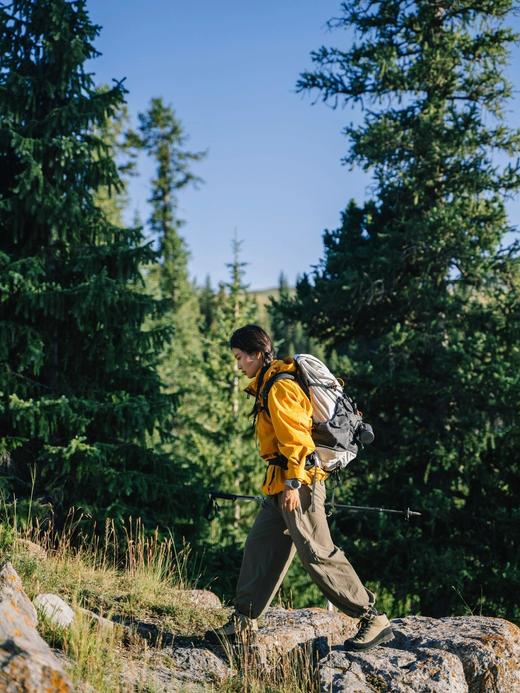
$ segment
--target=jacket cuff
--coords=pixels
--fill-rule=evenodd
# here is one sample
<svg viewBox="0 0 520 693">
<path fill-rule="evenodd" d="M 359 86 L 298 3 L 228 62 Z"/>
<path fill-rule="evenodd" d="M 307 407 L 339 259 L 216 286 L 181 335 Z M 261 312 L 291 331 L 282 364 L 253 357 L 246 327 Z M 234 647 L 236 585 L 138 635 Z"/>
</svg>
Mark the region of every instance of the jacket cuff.
<svg viewBox="0 0 520 693">
<path fill-rule="evenodd" d="M 294 460 L 290 460 L 289 459 L 285 476 L 288 479 L 297 479 L 301 481 L 305 480 L 305 462 L 299 462 Z"/>
</svg>

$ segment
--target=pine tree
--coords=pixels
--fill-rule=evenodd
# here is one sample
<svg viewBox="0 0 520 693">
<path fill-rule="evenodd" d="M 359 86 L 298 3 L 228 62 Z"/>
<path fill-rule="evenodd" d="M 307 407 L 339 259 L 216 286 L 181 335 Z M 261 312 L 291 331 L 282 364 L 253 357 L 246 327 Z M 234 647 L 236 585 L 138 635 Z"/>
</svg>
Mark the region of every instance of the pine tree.
<svg viewBox="0 0 520 693">
<path fill-rule="evenodd" d="M 98 55 L 93 45 L 99 29 L 90 22 L 84 0 L 16 0 L 0 3 L 0 220 L 3 230 L 0 246 L 0 390 L 1 454 L 4 461 L 4 485 L 19 497 L 27 493 L 32 469 L 37 483 L 33 494 L 50 497 L 58 515 L 74 504 L 96 519 L 141 515 L 148 524 L 167 524 L 171 518 L 176 478 L 168 460 L 149 447 L 150 435 L 166 436 L 171 424 L 172 399 L 162 394 L 154 362 L 169 331 L 163 328 L 142 331 L 145 318 L 160 315 L 163 305 L 135 288 L 141 266 L 156 259 L 151 247 L 143 244 L 141 229 L 114 227 L 95 203 L 95 192 L 104 187 L 118 192 L 122 186 L 109 148 L 97 134 L 121 109 L 125 90 L 120 82 L 107 91 L 97 89 L 84 63 Z M 183 493 L 176 512 L 180 517 Z"/>
<path fill-rule="evenodd" d="M 240 375 L 229 346 L 229 339 L 234 330 L 243 325 L 257 320 L 258 308 L 244 281 L 245 264 L 239 259 L 240 244 L 236 239 L 233 243 L 233 260 L 230 264 L 230 281 L 221 285 L 214 302 L 212 323 L 201 334 L 201 362 L 192 366 L 196 376 L 194 385 L 182 398 L 178 414 L 183 427 L 176 432 L 175 457 L 184 458 L 198 479 L 199 497 L 192 500 L 202 512 L 207 502 L 207 490 L 214 489 L 243 494 L 258 494 L 265 468 L 258 454 L 250 414 L 252 403 L 242 391 L 248 383 Z M 232 563 L 239 567 L 240 554 L 247 531 L 257 510 L 253 502 L 232 505 L 224 505 L 219 520 L 207 525 L 207 532 L 200 535 L 198 540 L 206 545 L 207 565 L 213 575 L 220 574 L 220 583 L 217 587 L 231 597 L 237 574 L 228 568 Z"/>
<path fill-rule="evenodd" d="M 129 203 L 128 190 L 128 177 L 134 175 L 136 170 L 136 152 L 132 144 L 128 141 L 127 134 L 129 128 L 130 118 L 127 105 L 123 103 L 119 110 L 112 116 L 106 119 L 95 132 L 108 148 L 111 158 L 116 162 L 120 180 L 120 185 L 117 190 L 103 186 L 94 191 L 94 198 L 96 206 L 102 209 L 107 219 L 115 226 L 124 226 L 124 213 Z M 135 223 L 134 226 L 140 226 L 140 223 Z M 107 86 L 101 89 L 106 90 Z"/>
<path fill-rule="evenodd" d="M 214 290 L 213 290 L 210 276 L 208 275 L 203 285 L 199 290 L 198 294 L 199 300 L 199 308 L 201 316 L 201 328 L 202 334 L 206 334 L 207 330 L 211 328 L 214 320 L 215 304 L 216 299 Z"/>
<path fill-rule="evenodd" d="M 244 283 L 244 263 L 239 260 L 240 244 L 236 239 L 233 243 L 233 261 L 229 264 L 230 281 L 221 285 L 215 300 L 214 319 L 208 331 L 201 335 L 202 357 L 197 373 L 199 384 L 197 391 L 191 392 L 190 403 L 194 406 L 190 415 L 185 416 L 186 434 L 180 447 L 190 451 L 200 463 L 202 474 L 214 484 L 233 492 L 247 493 L 257 491 L 262 475 L 261 462 L 257 451 L 249 414 L 252 404 L 241 390 L 247 383 L 241 378 L 229 346 L 229 339 L 234 330 L 243 325 L 255 321 L 257 314 L 257 306 Z M 244 528 L 237 525 L 234 530 L 238 536 L 244 537 Z"/>
<path fill-rule="evenodd" d="M 287 320 L 283 307 L 290 303 L 295 290 L 290 288 L 285 275 L 282 271 L 279 278 L 278 297 L 272 297 L 268 309 L 270 320 L 271 333 L 276 352 L 282 358 L 296 354 L 310 353 L 321 359 L 324 359 L 324 351 L 321 345 L 316 340 L 309 337 L 300 321 Z"/>
<path fill-rule="evenodd" d="M 139 132 L 129 132 L 128 142 L 153 158 L 157 170 L 151 184 L 151 195 L 149 200 L 152 210 L 148 225 L 151 234 L 158 246 L 159 262 L 147 272 L 146 280 L 148 288 L 160 298 L 169 301 L 170 309 L 162 320 L 172 328 L 174 338 L 166 347 L 160 359 L 160 374 L 169 391 L 178 393 L 182 388 L 191 388 L 191 382 L 181 374 L 188 374 L 193 353 L 198 347 L 199 304 L 196 290 L 189 278 L 188 267 L 189 252 L 185 241 L 180 232 L 184 222 L 177 217 L 178 192 L 189 185 L 198 185 L 202 180 L 191 171 L 192 164 L 199 161 L 205 156 L 205 152 L 191 152 L 186 149 L 187 137 L 171 106 L 165 105 L 161 98 L 153 98 L 147 112 L 139 114 Z"/>
<path fill-rule="evenodd" d="M 164 294 L 170 296 L 175 305 L 181 303 L 190 291 L 187 267 L 188 252 L 184 239 L 179 235 L 179 230 L 183 223 L 177 216 L 177 192 L 187 186 L 199 184 L 202 180 L 191 171 L 191 163 L 199 161 L 205 156 L 205 152 L 189 152 L 185 148 L 187 138 L 182 126 L 171 107 L 164 104 L 161 98 L 153 98 L 147 112 L 139 115 L 139 133 L 133 135 L 134 143 L 154 158 L 156 165 L 156 175 L 152 182 L 152 193 L 150 199 L 152 213 L 149 222 L 150 230 L 159 243 L 159 254 L 162 260 L 161 285 Z"/>
<path fill-rule="evenodd" d="M 313 273 L 298 282 L 296 300 L 283 303 L 287 317 L 301 320 L 311 334 L 337 350 L 377 434 L 373 449 L 350 470 L 349 498 L 361 502 L 419 507 L 425 513 L 420 523 L 405 527 L 390 521 L 347 520 L 338 515 L 338 522 L 350 536 L 360 531 L 353 557 L 361 572 L 377 580 L 380 594 L 393 594 L 396 608 L 416 607 L 435 615 L 464 611 L 466 602 L 489 613 L 518 618 L 519 558 L 513 538 L 518 532 L 517 492 L 520 473 L 517 452 L 519 437 L 519 272 L 517 246 L 506 247 L 506 234 L 510 229 L 503 200 L 520 188 L 519 158 L 520 134 L 505 123 L 504 106 L 512 91 L 503 73 L 514 34 L 504 23 L 513 5 L 508 0 L 467 2 L 424 0 L 420 2 L 351 0 L 342 3 L 342 16 L 331 24 L 356 32 L 356 41 L 345 50 L 323 47 L 312 55 L 316 70 L 301 75 L 299 90 L 314 90 L 332 105 L 358 104 L 365 108 L 363 122 L 346 127 L 351 146 L 345 160 L 373 173 L 373 197 L 363 204 L 349 203 L 337 230 L 324 233 L 324 257 Z"/>
</svg>

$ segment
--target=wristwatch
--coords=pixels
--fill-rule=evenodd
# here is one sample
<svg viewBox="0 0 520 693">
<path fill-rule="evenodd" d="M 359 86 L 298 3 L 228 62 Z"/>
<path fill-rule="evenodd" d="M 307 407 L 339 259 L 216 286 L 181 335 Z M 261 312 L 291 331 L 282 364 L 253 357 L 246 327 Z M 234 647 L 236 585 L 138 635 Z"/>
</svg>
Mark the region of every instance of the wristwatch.
<svg viewBox="0 0 520 693">
<path fill-rule="evenodd" d="M 287 488 L 296 490 L 300 488 L 302 485 L 301 481 L 297 479 L 286 479 L 285 482 L 285 487 Z"/>
</svg>

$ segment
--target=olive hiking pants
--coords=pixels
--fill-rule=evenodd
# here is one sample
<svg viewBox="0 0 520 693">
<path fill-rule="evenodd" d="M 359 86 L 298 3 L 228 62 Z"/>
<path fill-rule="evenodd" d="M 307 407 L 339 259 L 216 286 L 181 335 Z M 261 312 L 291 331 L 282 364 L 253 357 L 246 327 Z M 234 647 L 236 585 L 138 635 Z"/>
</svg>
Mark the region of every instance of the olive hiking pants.
<svg viewBox="0 0 520 693">
<path fill-rule="evenodd" d="M 312 487 L 303 486 L 299 489 L 300 507 L 292 512 L 285 511 L 282 507 L 282 493 L 266 497 L 246 540 L 235 600 L 235 607 L 237 611 L 251 618 L 259 618 L 275 596 L 294 557 L 297 552 L 306 571 L 328 600 L 341 611 L 354 618 L 360 618 L 375 601 L 375 595 L 365 588 L 341 549 L 333 544 L 324 507 L 326 494 L 324 481 L 315 483 L 314 513 L 311 500 Z"/>
</svg>

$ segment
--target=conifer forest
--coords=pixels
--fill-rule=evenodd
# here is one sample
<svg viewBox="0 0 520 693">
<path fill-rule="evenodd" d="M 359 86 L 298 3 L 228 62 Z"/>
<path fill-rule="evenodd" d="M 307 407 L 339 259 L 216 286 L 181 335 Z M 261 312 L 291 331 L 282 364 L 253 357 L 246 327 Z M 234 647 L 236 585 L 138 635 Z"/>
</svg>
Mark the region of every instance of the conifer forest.
<svg viewBox="0 0 520 693">
<path fill-rule="evenodd" d="M 418 510 L 422 517 L 407 521 L 379 513 L 354 513 L 337 508 L 330 519 L 333 535 L 389 614 L 455 615 L 472 612 L 520 621 L 520 507 L 520 249 L 507 205 L 520 190 L 520 134 L 511 117 L 512 88 L 506 70 L 519 39 L 511 24 L 513 0 L 348 0 L 339 4 L 324 47 L 309 46 L 311 68 L 294 76 L 293 91 L 310 96 L 315 108 L 357 106 L 363 117 L 352 124 L 345 108 L 343 147 L 336 157 L 371 177 L 370 195 L 364 200 L 345 198 L 339 228 L 315 231 L 323 240 L 313 267 L 294 267 L 288 254 L 286 270 L 300 274 L 294 287 L 283 273 L 267 298 L 250 290 L 240 238 L 222 240 L 229 248 L 228 281 L 197 283 L 189 274 L 190 242 L 179 207 L 185 190 L 200 184 L 199 166 L 212 151 L 193 147 L 177 109 L 159 94 L 151 94 L 145 112 L 129 114 L 126 83 L 99 84 L 86 62 L 95 61 L 100 28 L 91 21 L 86 0 L 0 0 L 0 523 L 12 519 L 65 526 L 73 513 L 75 529 L 102 536 L 108 519 L 122 529 L 130 518 L 188 548 L 200 586 L 208 585 L 228 602 L 232 599 L 245 538 L 256 513 L 256 503 L 223 503 L 217 519 L 206 519 L 209 490 L 258 495 L 265 468 L 252 433 L 251 401 L 242 393 L 248 382 L 238 371 L 228 343 L 232 331 L 247 323 L 259 323 L 272 334 L 279 357 L 309 352 L 324 360 L 343 381 L 375 430 L 375 440 L 329 487 L 337 503 Z M 150 216 L 128 225 L 129 181 L 143 159 L 154 169 L 148 196 Z M 325 603 L 296 559 L 278 597 L 294 607 Z"/>
</svg>

